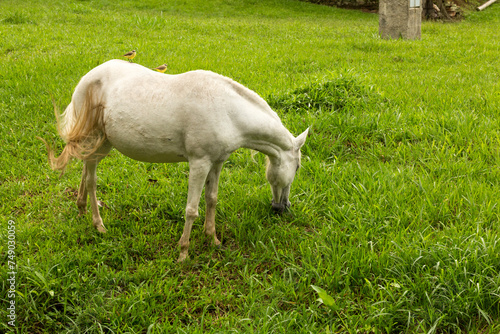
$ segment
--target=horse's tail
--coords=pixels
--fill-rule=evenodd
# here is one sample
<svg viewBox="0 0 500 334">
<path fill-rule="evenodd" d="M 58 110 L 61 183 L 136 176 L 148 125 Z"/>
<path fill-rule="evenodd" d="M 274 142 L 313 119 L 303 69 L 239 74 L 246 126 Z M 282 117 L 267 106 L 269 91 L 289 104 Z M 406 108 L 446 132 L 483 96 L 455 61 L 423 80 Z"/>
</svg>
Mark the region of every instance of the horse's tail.
<svg viewBox="0 0 500 334">
<path fill-rule="evenodd" d="M 60 156 L 56 157 L 54 151 L 48 143 L 44 139 L 39 138 L 45 143 L 48 153 L 49 164 L 53 170 L 64 170 L 71 159 L 76 158 L 83 160 L 87 159 L 97 151 L 106 140 L 103 117 L 104 111 L 104 107 L 102 101 L 96 97 L 100 84 L 91 85 L 86 86 L 84 97 L 79 94 L 74 94 L 71 102 L 62 115 L 60 115 L 54 101 L 53 101 L 55 116 L 56 114 L 58 132 L 64 140 L 66 144 Z"/>
</svg>

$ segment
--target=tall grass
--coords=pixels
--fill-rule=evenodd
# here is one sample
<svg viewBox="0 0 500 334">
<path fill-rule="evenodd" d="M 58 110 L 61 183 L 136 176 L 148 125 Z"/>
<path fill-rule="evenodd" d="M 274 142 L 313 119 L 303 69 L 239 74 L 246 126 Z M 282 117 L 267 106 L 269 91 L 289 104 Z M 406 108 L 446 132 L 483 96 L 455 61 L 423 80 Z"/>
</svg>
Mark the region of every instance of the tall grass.
<svg viewBox="0 0 500 334">
<path fill-rule="evenodd" d="M 17 325 L 12 329 L 2 317 L 1 331 L 23 333 L 208 333 L 225 332 L 260 333 L 497 333 L 500 327 L 499 236 L 499 91 L 500 8 L 495 5 L 480 13 L 471 13 L 460 23 L 423 22 L 421 41 L 379 40 L 377 15 L 285 0 L 177 1 L 9 1 L 0 2 L 0 137 L 3 141 L 0 153 L 0 253 L 7 264 L 7 221 L 16 221 Z M 295 135 L 310 127 L 310 135 L 304 147 L 302 167 L 291 189 L 292 212 L 278 217 L 270 212 L 270 192 L 263 173 L 264 156 L 243 150 L 236 151 L 225 164 L 221 177 L 216 222 L 223 248 L 217 251 L 204 239 L 201 219 L 194 224 L 189 262 L 177 265 L 177 241 L 182 233 L 188 169 L 187 164 L 167 165 L 140 163 L 113 152 L 99 165 L 98 195 L 108 234 L 100 235 L 92 228 L 89 216 L 79 217 L 75 203 L 82 163 L 72 162 L 63 178 L 49 169 L 43 145 L 34 138 L 41 135 L 63 148 L 55 127 L 51 95 L 63 110 L 78 80 L 91 68 L 136 48 L 135 62 L 152 68 L 168 62 L 170 75 L 201 68 L 227 75 L 255 90 L 267 100 Z M 3 310 L 8 300 L 7 265 L 0 268 L 0 298 Z"/>
</svg>

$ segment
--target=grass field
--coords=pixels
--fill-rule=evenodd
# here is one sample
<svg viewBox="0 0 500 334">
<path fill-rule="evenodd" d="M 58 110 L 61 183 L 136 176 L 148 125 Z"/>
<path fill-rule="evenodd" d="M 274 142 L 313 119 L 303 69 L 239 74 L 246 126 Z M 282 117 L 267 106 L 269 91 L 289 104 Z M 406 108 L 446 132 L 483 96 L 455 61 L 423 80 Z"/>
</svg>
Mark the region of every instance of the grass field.
<svg viewBox="0 0 500 334">
<path fill-rule="evenodd" d="M 483 12 L 471 13 L 460 23 L 423 22 L 421 41 L 381 40 L 378 36 L 378 15 L 332 8 L 288 0 L 223 0 L 25 1 L 7 0 L 0 2 L 0 255 L 0 303 L 2 307 L 0 332 L 41 333 L 499 333 L 500 329 L 500 165 L 500 5 L 495 4 Z M 34 137 L 41 136 L 54 143 L 60 153 L 64 142 L 57 136 L 51 94 L 62 111 L 79 79 L 91 69 L 132 49 L 138 50 L 135 62 L 151 68 L 168 62 L 170 74 L 205 68 L 233 78 L 262 95 L 279 114 L 285 124 L 296 136 L 310 126 L 310 135 L 304 147 L 302 165 L 291 191 L 292 211 L 282 216 L 273 215 L 270 208 L 271 194 L 264 175 L 264 155 L 238 149 L 225 164 L 220 181 L 216 229 L 224 247 L 217 251 L 204 239 L 201 218 L 194 223 L 189 260 L 177 265 L 177 242 L 182 232 L 187 188 L 188 164 L 164 165 L 135 162 L 114 151 L 99 165 L 98 197 L 103 203 L 101 214 L 109 233 L 100 236 L 92 227 L 90 214 L 79 218 L 75 202 L 82 164 L 75 160 L 62 178 L 48 167 L 44 145 Z M 15 327 L 9 326 L 7 316 L 11 301 L 15 302 Z M 15 277 L 15 299 L 8 292 Z M 9 264 L 18 265 L 14 276 Z"/>
</svg>

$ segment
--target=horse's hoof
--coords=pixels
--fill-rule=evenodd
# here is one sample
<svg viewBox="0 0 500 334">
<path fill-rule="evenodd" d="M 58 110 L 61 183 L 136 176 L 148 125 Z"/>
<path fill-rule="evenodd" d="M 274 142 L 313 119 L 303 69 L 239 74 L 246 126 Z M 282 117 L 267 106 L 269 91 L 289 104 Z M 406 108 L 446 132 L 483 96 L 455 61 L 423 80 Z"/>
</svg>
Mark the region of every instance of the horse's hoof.
<svg viewBox="0 0 500 334">
<path fill-rule="evenodd" d="M 98 225 L 97 227 L 96 225 L 96 230 L 97 228 L 98 232 L 103 233 L 103 234 L 107 232 L 106 228 L 102 225 Z"/>
<path fill-rule="evenodd" d="M 185 253 L 180 253 L 179 257 L 177 261 L 178 263 L 182 263 L 183 262 L 187 259 L 188 259 L 188 254 L 187 252 Z"/>
<path fill-rule="evenodd" d="M 216 237 L 215 237 L 213 241 L 213 245 L 214 245 L 216 249 L 220 250 L 222 248 L 220 240 Z"/>
</svg>

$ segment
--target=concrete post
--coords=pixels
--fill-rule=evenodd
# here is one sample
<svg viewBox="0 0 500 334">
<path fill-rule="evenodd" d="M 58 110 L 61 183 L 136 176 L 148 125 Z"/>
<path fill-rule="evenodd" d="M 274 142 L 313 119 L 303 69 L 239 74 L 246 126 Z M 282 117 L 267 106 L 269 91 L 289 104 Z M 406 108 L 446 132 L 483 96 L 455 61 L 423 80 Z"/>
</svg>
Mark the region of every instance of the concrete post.
<svg viewBox="0 0 500 334">
<path fill-rule="evenodd" d="M 382 38 L 387 39 L 396 39 L 400 38 L 407 39 L 421 39 L 421 17 L 422 13 L 421 0 L 379 0 L 379 33 Z"/>
</svg>

